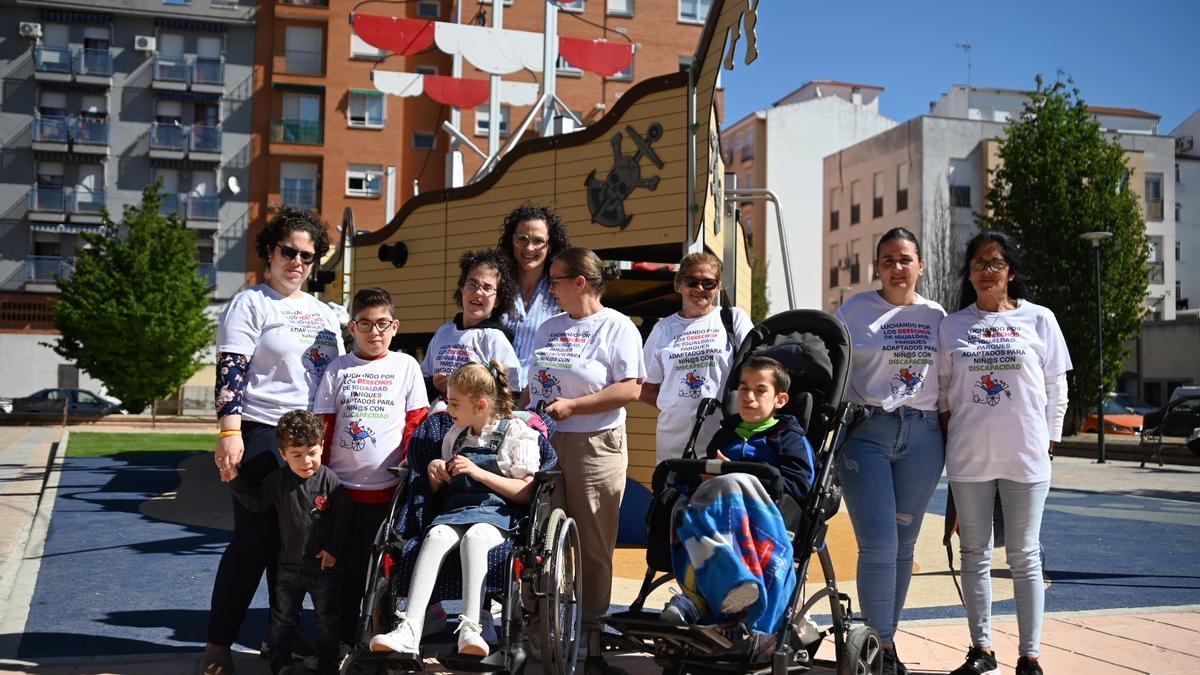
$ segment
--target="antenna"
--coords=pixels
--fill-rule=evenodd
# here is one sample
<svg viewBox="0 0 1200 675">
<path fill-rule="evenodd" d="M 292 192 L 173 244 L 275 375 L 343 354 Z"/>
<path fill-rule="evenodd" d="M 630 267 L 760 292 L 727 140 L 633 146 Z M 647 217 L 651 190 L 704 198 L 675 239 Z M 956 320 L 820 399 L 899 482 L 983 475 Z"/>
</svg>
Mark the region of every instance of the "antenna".
<svg viewBox="0 0 1200 675">
<path fill-rule="evenodd" d="M 972 58 L 971 50 L 973 46 L 968 42 L 961 42 L 954 45 L 955 47 L 964 51 L 967 58 L 967 77 L 968 97 L 970 92 L 971 82 Z"/>
</svg>

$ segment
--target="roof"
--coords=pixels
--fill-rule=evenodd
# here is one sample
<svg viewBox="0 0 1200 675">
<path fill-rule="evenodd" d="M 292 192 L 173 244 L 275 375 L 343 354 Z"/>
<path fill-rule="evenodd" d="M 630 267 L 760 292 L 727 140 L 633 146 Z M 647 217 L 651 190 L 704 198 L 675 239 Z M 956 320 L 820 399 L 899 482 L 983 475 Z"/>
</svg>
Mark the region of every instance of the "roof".
<svg viewBox="0 0 1200 675">
<path fill-rule="evenodd" d="M 772 107 L 777 106 L 783 101 L 797 93 L 813 86 L 825 85 L 864 89 L 868 89 L 879 92 L 884 91 L 884 87 L 875 85 L 857 83 L 835 80 L 811 80 L 772 103 Z"/>
<path fill-rule="evenodd" d="M 1138 117 L 1157 120 L 1162 118 L 1160 115 L 1134 108 L 1101 106 L 1089 105 L 1088 110 L 1094 114 L 1111 115 L 1130 117 Z"/>
</svg>

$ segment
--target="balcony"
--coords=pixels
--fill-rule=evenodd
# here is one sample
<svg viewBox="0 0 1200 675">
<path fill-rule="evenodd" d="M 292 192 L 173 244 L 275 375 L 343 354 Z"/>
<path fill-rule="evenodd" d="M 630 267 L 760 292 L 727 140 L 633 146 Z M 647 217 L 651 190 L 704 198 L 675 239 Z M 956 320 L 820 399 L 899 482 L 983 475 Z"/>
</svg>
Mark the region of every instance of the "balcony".
<svg viewBox="0 0 1200 675">
<path fill-rule="evenodd" d="M 224 83 L 224 63 L 222 59 L 202 58 L 198 57 L 192 62 L 191 71 L 191 85 L 193 90 L 219 93 L 223 91 Z"/>
<path fill-rule="evenodd" d="M 28 219 L 38 221 L 62 222 L 66 210 L 67 200 L 67 189 L 60 187 L 47 187 L 34 185 L 30 193 L 30 199 Z"/>
<path fill-rule="evenodd" d="M 45 150 L 63 152 L 67 152 L 67 145 L 70 140 L 70 119 L 65 116 L 52 116 L 35 113 L 32 128 L 32 141 L 34 150 Z"/>
<path fill-rule="evenodd" d="M 215 196 L 189 196 L 186 201 L 186 219 L 189 221 L 216 221 L 219 217 L 220 204 L 219 197 Z"/>
<path fill-rule="evenodd" d="M 107 118 L 93 117 L 79 117 L 75 119 L 74 131 L 72 137 L 74 151 L 82 153 L 107 155 L 108 151 L 110 126 Z"/>
<path fill-rule="evenodd" d="M 74 267 L 74 259 L 57 256 L 39 256 L 31 255 L 26 257 L 26 283 L 53 283 L 57 276 L 67 280 L 73 275 Z"/>
<path fill-rule="evenodd" d="M 113 59 L 109 50 L 84 49 L 79 52 L 74 60 L 74 68 L 77 81 L 101 84 L 111 84 L 111 78 L 113 74 Z"/>
<path fill-rule="evenodd" d="M 180 195 L 172 193 L 160 194 L 163 203 L 160 206 L 159 213 L 164 216 L 169 216 L 173 215 L 183 218 L 182 204 L 183 202 Z"/>
<path fill-rule="evenodd" d="M 221 158 L 221 146 L 222 132 L 219 126 L 194 125 L 189 136 L 189 156 L 194 160 L 219 162 Z"/>
<path fill-rule="evenodd" d="M 46 80 L 70 81 L 72 72 L 72 56 L 69 48 L 61 47 L 36 47 L 34 53 L 34 59 L 35 79 Z"/>
<path fill-rule="evenodd" d="M 71 192 L 70 207 L 71 221 L 76 222 L 86 222 L 99 223 L 102 219 L 102 214 L 105 204 L 105 192 L 101 190 L 91 190 L 83 188 L 77 188 Z"/>
<path fill-rule="evenodd" d="M 187 147 L 187 134 L 185 129 L 177 123 L 156 122 L 152 125 L 150 135 L 150 156 L 154 158 L 175 159 L 183 158 Z"/>
<path fill-rule="evenodd" d="M 286 49 L 276 50 L 276 57 L 282 57 L 281 63 L 278 59 L 275 66 L 279 73 L 294 75 L 324 76 L 323 52 L 319 51 L 299 49 Z"/>
<path fill-rule="evenodd" d="M 1145 263 L 1148 275 L 1149 284 L 1165 284 L 1165 263 L 1162 261 L 1149 261 Z"/>
<path fill-rule="evenodd" d="M 187 88 L 189 72 L 189 64 L 184 58 L 175 58 L 157 57 L 154 62 L 153 69 L 153 86 L 160 89 L 183 90 Z"/>
<path fill-rule="evenodd" d="M 290 187 L 284 186 L 281 191 L 281 202 L 283 205 L 290 206 L 303 210 L 313 209 L 317 208 L 317 192 L 315 188 L 297 187 Z"/>
<path fill-rule="evenodd" d="M 202 262 L 198 264 L 198 273 L 210 286 L 216 286 L 217 274 L 216 268 L 214 263 L 206 263 Z"/>
<path fill-rule="evenodd" d="M 316 121 L 293 119 L 273 119 L 271 123 L 271 130 L 270 141 L 278 143 L 288 143 L 308 145 L 323 145 L 323 127 L 321 121 Z"/>
</svg>

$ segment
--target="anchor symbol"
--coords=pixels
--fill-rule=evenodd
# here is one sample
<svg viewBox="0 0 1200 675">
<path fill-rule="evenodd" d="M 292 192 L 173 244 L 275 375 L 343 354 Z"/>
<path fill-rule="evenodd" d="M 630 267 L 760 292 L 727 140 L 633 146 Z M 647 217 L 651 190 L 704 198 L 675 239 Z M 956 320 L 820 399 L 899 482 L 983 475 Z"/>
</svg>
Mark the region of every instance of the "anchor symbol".
<svg viewBox="0 0 1200 675">
<path fill-rule="evenodd" d="M 644 154 L 660 170 L 665 164 L 650 145 L 662 138 L 663 130 L 661 124 L 656 122 L 650 125 L 644 138 L 633 128 L 627 125 L 625 129 L 638 149 L 632 156 L 624 156 L 622 152 L 623 135 L 619 132 L 612 137 L 611 142 L 613 148 L 614 160 L 612 167 L 604 180 L 596 180 L 596 171 L 592 169 L 585 182 L 588 206 L 593 222 L 604 226 L 625 229 L 634 217 L 625 213 L 624 201 L 636 188 L 641 187 L 654 191 L 659 181 L 658 175 L 642 179 L 640 160 Z"/>
</svg>

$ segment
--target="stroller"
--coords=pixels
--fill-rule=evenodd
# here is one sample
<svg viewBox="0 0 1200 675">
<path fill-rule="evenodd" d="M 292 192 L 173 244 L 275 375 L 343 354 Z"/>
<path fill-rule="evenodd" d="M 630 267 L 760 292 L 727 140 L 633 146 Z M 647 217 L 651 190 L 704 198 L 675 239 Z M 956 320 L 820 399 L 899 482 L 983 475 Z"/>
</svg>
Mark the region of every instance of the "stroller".
<svg viewBox="0 0 1200 675">
<path fill-rule="evenodd" d="M 540 431 L 540 469 L 535 478 L 535 494 L 515 536 L 489 551 L 485 598 L 498 601 L 503 611 L 497 629 L 500 645 L 483 658 L 459 655 L 452 641 L 429 636 L 423 640 L 421 656 L 370 651 L 370 637 L 396 628 L 397 601 L 406 595 L 425 530 L 437 512 L 426 478 L 428 463 L 441 455 L 441 441 L 454 422 L 445 410 L 432 412 L 412 434 L 408 454 L 409 467 L 391 470 L 403 480 L 392 501 L 389 515 L 377 534 L 367 578 L 356 646 L 342 663 L 341 673 L 367 675 L 423 670 L 423 658 L 434 655 L 442 665 L 456 671 L 491 672 L 520 675 L 528 658 L 525 646 L 527 627 L 535 623 L 539 634 L 533 637 L 546 647 L 542 656 L 547 672 L 570 674 L 574 670 L 582 624 L 579 569 L 581 552 L 576 524 L 553 501 L 555 491 L 561 489 L 561 473 L 555 469 L 558 457 L 547 439 L 554 430 L 554 421 L 539 412 L 516 412 L 532 427 Z M 447 558 L 438 575 L 431 602 L 462 598 L 461 569 L 456 551 Z"/>
<path fill-rule="evenodd" d="M 863 624 L 851 624 L 852 610 L 849 596 L 838 591 L 832 561 L 825 544 L 827 522 L 840 507 L 841 489 L 835 482 L 834 464 L 853 425 L 865 417 L 863 407 L 843 401 L 850 366 L 852 344 L 845 326 L 829 314 L 814 310 L 795 310 L 772 316 L 751 331 L 737 352 L 724 394 L 726 415 L 737 411 L 735 393 L 743 364 L 750 356 L 768 356 L 782 363 L 791 375 L 790 400 L 780 412 L 794 415 L 804 427 L 816 457 L 814 487 L 799 505 L 783 490 L 780 471 L 772 465 L 753 462 L 725 462 L 694 458 L 695 442 L 704 419 L 721 405 L 714 399 L 703 400 L 682 459 L 663 461 L 652 476 L 653 500 L 647 516 L 647 572 L 638 595 L 628 610 L 601 618 L 620 635 L 608 636 L 611 648 L 649 651 L 665 673 L 771 673 L 777 675 L 808 670 L 816 663 L 814 655 L 823 640 L 831 635 L 836 645 L 838 674 L 882 673 L 881 643 L 877 631 Z M 757 633 L 748 628 L 745 613 L 708 625 L 674 625 L 661 620 L 660 612 L 643 609 L 647 595 L 673 578 L 669 543 L 674 527 L 670 515 L 677 499 L 691 494 L 703 474 L 751 473 L 773 498 L 793 539 L 797 584 L 775 633 Z M 823 630 L 806 631 L 806 614 L 819 602 L 828 598 L 833 625 Z M 811 554 L 815 553 L 821 564 L 824 582 L 807 602 L 802 588 Z"/>
</svg>

